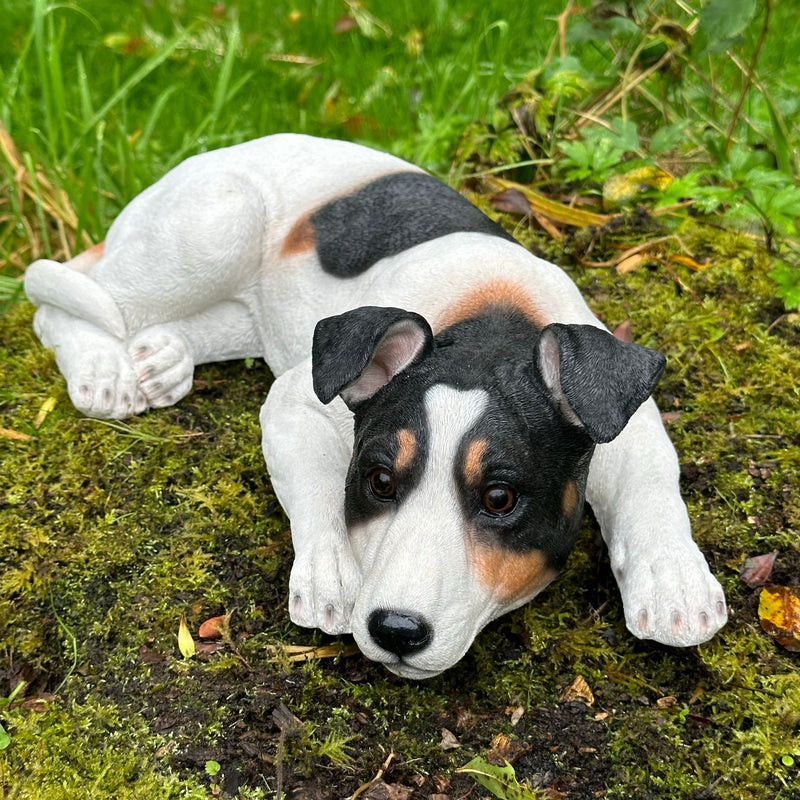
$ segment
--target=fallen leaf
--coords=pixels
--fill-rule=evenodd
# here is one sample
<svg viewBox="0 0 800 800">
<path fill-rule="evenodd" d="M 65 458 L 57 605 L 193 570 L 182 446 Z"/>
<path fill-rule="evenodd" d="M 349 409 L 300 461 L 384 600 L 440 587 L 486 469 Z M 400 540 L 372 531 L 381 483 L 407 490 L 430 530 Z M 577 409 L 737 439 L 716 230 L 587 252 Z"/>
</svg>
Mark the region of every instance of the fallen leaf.
<svg viewBox="0 0 800 800">
<path fill-rule="evenodd" d="M 288 736 L 291 737 L 299 733 L 303 728 L 303 724 L 301 720 L 293 714 L 285 704 L 281 702 L 272 712 L 272 719 L 276 726 Z"/>
<path fill-rule="evenodd" d="M 205 620 L 200 626 L 198 630 L 198 637 L 205 639 L 214 639 L 221 638 L 228 628 L 229 615 L 220 615 Z"/>
<path fill-rule="evenodd" d="M 710 261 L 706 259 L 702 261 L 699 261 L 691 257 L 677 254 L 672 254 L 668 256 L 670 261 L 685 266 L 694 271 L 699 271 L 704 269 L 709 266 Z"/>
<path fill-rule="evenodd" d="M 56 397 L 48 397 L 43 403 L 33 423 L 35 428 L 39 429 L 48 415 L 56 406 Z"/>
<path fill-rule="evenodd" d="M 161 653 L 143 644 L 139 649 L 139 657 L 142 662 L 146 664 L 151 665 L 162 662 L 166 659 Z"/>
<path fill-rule="evenodd" d="M 503 189 L 513 189 L 522 194 L 529 204 L 532 211 L 539 213 L 557 222 L 575 227 L 597 226 L 601 227 L 608 223 L 611 218 L 607 215 L 588 211 L 563 204 L 550 198 L 523 185 L 503 179 L 492 177 L 487 179 L 487 183 L 494 189 L 499 191 Z"/>
<path fill-rule="evenodd" d="M 521 192 L 514 188 L 508 188 L 493 196 L 491 200 L 492 205 L 496 210 L 507 213 L 514 213 L 526 216 L 531 213 L 531 208 L 529 202 Z"/>
<path fill-rule="evenodd" d="M 204 655 L 209 655 L 217 652 L 225 648 L 225 643 L 218 641 L 204 641 L 195 643 L 196 653 Z"/>
<path fill-rule="evenodd" d="M 662 191 L 669 186 L 673 179 L 669 174 L 654 166 L 646 166 L 631 170 L 623 174 L 612 174 L 604 183 L 602 192 L 603 198 L 603 208 L 608 209 L 617 208 L 636 199 L 641 194 L 652 189 Z"/>
<path fill-rule="evenodd" d="M 740 571 L 740 575 L 742 579 L 748 586 L 752 588 L 766 584 L 770 578 L 777 555 L 778 551 L 747 558 L 743 564 Z"/>
<path fill-rule="evenodd" d="M 676 697 L 671 695 L 661 697 L 656 700 L 656 708 L 670 708 L 676 706 L 678 701 Z"/>
<path fill-rule="evenodd" d="M 461 744 L 457 738 L 452 732 L 445 728 L 441 728 L 441 736 L 440 749 L 445 751 L 460 748 Z"/>
<path fill-rule="evenodd" d="M 329 645 L 318 646 L 286 645 L 267 645 L 267 651 L 272 654 L 282 654 L 290 661 L 301 662 L 326 658 L 345 657 L 361 653 L 355 642 L 345 643 L 340 641 Z"/>
<path fill-rule="evenodd" d="M 29 441 L 33 438 L 31 435 L 9 429 L 5 428 L 0 428 L 0 437 L 21 441 Z"/>
<path fill-rule="evenodd" d="M 488 762 L 497 766 L 502 766 L 506 764 L 512 764 L 531 749 L 531 745 L 502 733 L 496 735 L 491 742 L 490 749 L 487 751 L 486 756 Z"/>
<path fill-rule="evenodd" d="M 410 787 L 395 783 L 389 784 L 380 779 L 372 783 L 364 796 L 365 800 L 408 800 L 414 790 Z"/>
<path fill-rule="evenodd" d="M 51 703 L 55 701 L 55 695 L 44 692 L 34 697 L 28 698 L 21 702 L 21 706 L 24 710 L 42 713 L 46 711 Z"/>
<path fill-rule="evenodd" d="M 762 629 L 786 649 L 793 652 L 800 652 L 800 597 L 795 589 L 784 586 L 773 586 L 762 589 L 760 596 L 758 612 Z"/>
<path fill-rule="evenodd" d="M 643 253 L 636 253 L 624 259 L 615 265 L 617 274 L 625 274 L 633 271 L 646 259 Z"/>
<path fill-rule="evenodd" d="M 196 651 L 194 640 L 187 626 L 184 614 L 181 614 L 178 635 L 178 643 L 179 649 L 184 658 L 190 658 L 194 656 Z"/>
<path fill-rule="evenodd" d="M 591 706 L 594 702 L 594 696 L 589 686 L 583 677 L 578 675 L 569 686 L 562 691 L 558 698 L 558 702 L 568 702 L 581 701 Z"/>
</svg>

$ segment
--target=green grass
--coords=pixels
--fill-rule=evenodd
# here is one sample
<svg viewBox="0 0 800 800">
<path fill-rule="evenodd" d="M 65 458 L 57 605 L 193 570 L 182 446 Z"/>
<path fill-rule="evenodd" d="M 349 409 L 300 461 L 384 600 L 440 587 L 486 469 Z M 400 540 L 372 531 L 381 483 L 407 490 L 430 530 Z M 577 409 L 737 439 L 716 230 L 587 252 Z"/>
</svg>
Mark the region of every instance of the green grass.
<svg viewBox="0 0 800 800">
<path fill-rule="evenodd" d="M 165 4 L 83 2 L 73 5 L 6 1 L 0 32 L 5 45 L 0 55 L 0 119 L 20 151 L 58 177 L 76 209 L 78 231 L 98 238 L 122 204 L 188 154 L 279 131 L 304 132 L 367 140 L 436 170 L 446 171 L 451 148 L 466 123 L 488 114 L 502 92 L 542 57 L 555 26 L 544 18 L 558 10 L 560 2 L 514 6 L 501 0 L 477 4 L 470 2 L 371 3 L 375 22 L 362 9 L 351 30 L 334 33 L 336 21 L 347 13 L 347 6 L 338 0 L 230 4 L 216 12 L 207 2 L 186 1 L 175 12 Z"/>
</svg>

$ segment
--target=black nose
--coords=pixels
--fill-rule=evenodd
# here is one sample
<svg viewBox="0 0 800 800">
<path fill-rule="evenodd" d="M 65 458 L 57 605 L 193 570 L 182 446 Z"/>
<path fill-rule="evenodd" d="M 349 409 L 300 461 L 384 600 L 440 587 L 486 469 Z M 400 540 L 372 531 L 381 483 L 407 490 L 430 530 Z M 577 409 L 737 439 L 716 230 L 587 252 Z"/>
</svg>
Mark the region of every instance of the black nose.
<svg viewBox="0 0 800 800">
<path fill-rule="evenodd" d="M 417 616 L 392 610 L 378 610 L 371 614 L 368 623 L 368 630 L 373 640 L 383 649 L 400 656 L 408 655 L 424 648 L 430 643 L 432 636 L 431 627 Z"/>
</svg>

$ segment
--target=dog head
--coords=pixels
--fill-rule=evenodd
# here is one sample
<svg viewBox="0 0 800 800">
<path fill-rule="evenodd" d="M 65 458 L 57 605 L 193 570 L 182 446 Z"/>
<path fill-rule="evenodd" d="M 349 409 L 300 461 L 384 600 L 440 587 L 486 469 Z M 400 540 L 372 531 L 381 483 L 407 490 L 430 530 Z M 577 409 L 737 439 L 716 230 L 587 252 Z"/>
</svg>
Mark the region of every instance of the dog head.
<svg viewBox="0 0 800 800">
<path fill-rule="evenodd" d="M 553 580 L 575 542 L 582 514 L 588 469 L 595 444 L 613 440 L 654 387 L 664 367 L 664 356 L 637 345 L 623 343 L 596 326 L 553 324 L 540 329 L 512 309 L 494 309 L 452 325 L 434 337 L 427 320 L 417 314 L 394 308 L 364 307 L 319 322 L 313 342 L 313 389 L 324 404 L 339 394 L 354 414 L 354 448 L 344 494 L 345 518 L 353 551 L 364 580 L 352 614 L 352 633 L 365 656 L 410 679 L 434 676 L 463 657 L 478 632 L 492 619 L 527 602 Z"/>
</svg>

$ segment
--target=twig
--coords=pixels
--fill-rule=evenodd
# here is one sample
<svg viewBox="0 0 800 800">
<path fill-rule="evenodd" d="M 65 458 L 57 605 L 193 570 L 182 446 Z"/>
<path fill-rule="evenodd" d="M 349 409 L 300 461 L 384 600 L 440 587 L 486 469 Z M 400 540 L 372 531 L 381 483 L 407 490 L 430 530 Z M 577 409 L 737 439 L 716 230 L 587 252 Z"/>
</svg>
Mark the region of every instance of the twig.
<svg viewBox="0 0 800 800">
<path fill-rule="evenodd" d="M 347 800 L 355 800 L 372 785 L 382 778 L 395 756 L 393 750 L 388 756 L 379 770 L 373 779 L 361 785 Z"/>
<path fill-rule="evenodd" d="M 748 92 L 753 84 L 753 76 L 760 52 L 767 35 L 772 5 L 772 0 L 765 0 L 765 13 L 764 22 L 758 42 L 751 58 L 749 67 L 745 73 L 746 80 L 728 126 L 725 147 L 726 154 L 729 152 L 732 141 L 734 129 Z"/>
</svg>

